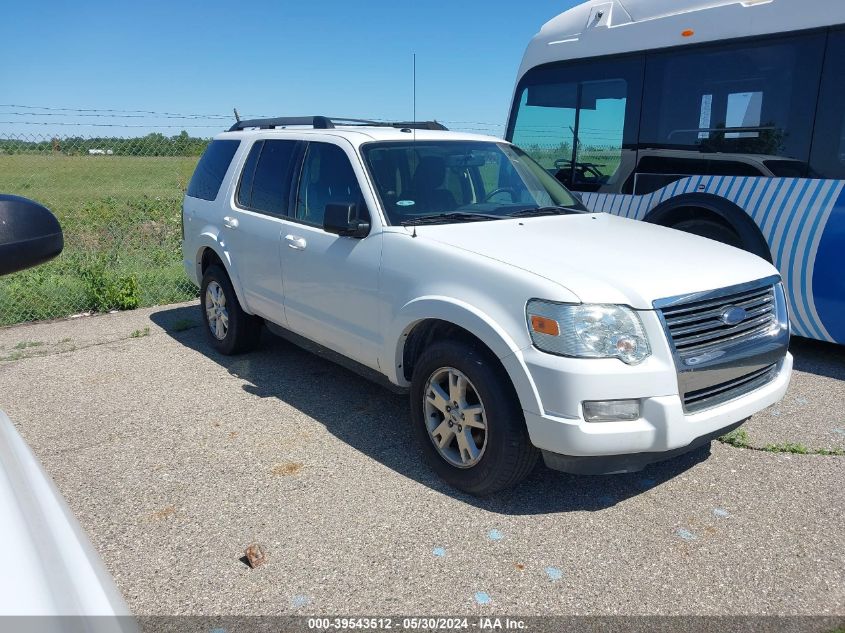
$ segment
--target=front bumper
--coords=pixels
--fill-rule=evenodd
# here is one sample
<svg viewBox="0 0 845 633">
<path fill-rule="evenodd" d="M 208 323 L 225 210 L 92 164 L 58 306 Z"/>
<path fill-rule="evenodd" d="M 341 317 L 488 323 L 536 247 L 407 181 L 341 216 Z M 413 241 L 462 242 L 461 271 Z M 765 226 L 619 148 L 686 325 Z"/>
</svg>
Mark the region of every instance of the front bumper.
<svg viewBox="0 0 845 633">
<path fill-rule="evenodd" d="M 574 472 L 617 472 L 637 470 L 649 463 L 660 461 L 694 448 L 736 425 L 755 413 L 779 401 L 788 389 L 793 363 L 792 355 L 788 354 L 780 361 L 776 376 L 767 384 L 751 392 L 712 408 L 690 414 L 685 412 L 679 394 L 641 398 L 641 418 L 628 422 L 606 422 L 588 423 L 581 416 L 569 418 L 524 411 L 531 442 L 545 452 L 553 454 L 545 459 L 553 467 Z M 604 458 L 628 455 L 629 459 L 599 459 L 594 466 L 585 466 L 582 460 L 566 460 L 572 457 Z"/>
</svg>

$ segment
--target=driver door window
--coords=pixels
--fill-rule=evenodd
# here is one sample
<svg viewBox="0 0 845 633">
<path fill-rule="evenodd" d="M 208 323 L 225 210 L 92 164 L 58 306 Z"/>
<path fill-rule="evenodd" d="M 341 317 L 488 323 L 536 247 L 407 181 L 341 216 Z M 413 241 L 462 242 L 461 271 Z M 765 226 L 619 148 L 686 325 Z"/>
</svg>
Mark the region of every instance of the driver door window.
<svg viewBox="0 0 845 633">
<path fill-rule="evenodd" d="M 326 205 L 332 203 L 357 203 L 360 209 L 364 208 L 363 197 L 357 179 L 347 155 L 340 147 L 326 143 L 313 142 L 308 145 L 300 179 L 294 218 L 301 222 L 322 228 Z"/>
</svg>

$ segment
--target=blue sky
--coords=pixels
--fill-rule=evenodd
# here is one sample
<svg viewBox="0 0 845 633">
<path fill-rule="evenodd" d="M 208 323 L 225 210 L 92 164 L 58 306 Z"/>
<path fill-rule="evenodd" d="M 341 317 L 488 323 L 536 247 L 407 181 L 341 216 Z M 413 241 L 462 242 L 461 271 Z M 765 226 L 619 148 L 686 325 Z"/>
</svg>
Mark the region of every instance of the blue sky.
<svg viewBox="0 0 845 633">
<path fill-rule="evenodd" d="M 134 135 L 155 129 L 173 135 L 183 128 L 206 137 L 227 126 L 233 105 L 244 115 L 321 114 L 407 120 L 412 114 L 412 53 L 417 53 L 417 118 L 436 118 L 455 128 L 502 134 L 517 69 L 527 42 L 545 21 L 578 2 L 568 0 L 534 0 L 528 3 L 491 0 L 337 2 L 333 0 L 278 2 L 251 0 L 236 2 L 87 1 L 11 2 L 4 9 L 4 33 L 0 45 L 0 134 L 37 134 Z M 18 106 L 112 110 L 142 110 L 183 114 L 218 115 L 218 119 L 177 119 L 150 115 L 85 117 L 64 111 L 35 110 Z M 138 127 L 93 127 L 92 123 Z M 26 120 L 50 125 L 25 125 Z"/>
</svg>

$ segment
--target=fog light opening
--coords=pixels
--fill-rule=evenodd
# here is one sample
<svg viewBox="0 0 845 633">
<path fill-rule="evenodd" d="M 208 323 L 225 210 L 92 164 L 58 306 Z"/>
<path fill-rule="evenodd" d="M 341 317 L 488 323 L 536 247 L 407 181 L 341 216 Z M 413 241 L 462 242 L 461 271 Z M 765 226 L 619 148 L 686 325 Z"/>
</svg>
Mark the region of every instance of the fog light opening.
<svg viewBox="0 0 845 633">
<path fill-rule="evenodd" d="M 583 405 L 584 419 L 588 422 L 600 422 L 631 421 L 639 419 L 640 415 L 640 400 L 608 400 L 606 401 L 584 401 Z"/>
</svg>

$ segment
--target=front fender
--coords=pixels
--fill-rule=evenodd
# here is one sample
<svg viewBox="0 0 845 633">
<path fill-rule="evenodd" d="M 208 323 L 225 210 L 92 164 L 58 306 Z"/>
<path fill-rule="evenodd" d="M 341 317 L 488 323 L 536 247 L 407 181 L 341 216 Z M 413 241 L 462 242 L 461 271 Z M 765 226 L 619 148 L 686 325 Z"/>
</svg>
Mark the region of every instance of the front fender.
<svg viewBox="0 0 845 633">
<path fill-rule="evenodd" d="M 428 319 L 435 319 L 451 323 L 468 331 L 479 339 L 502 361 L 517 392 L 523 409 L 531 411 L 540 411 L 539 397 L 521 354 L 516 353 L 520 350 L 520 345 L 489 315 L 472 305 L 451 297 L 441 296 L 425 296 L 410 301 L 401 308 L 386 333 L 386 341 L 395 347 L 386 351 L 385 357 L 393 360 L 386 372 L 391 382 L 406 388 L 409 384 L 403 373 L 402 367 L 405 344 L 410 333 L 417 324 Z"/>
</svg>

